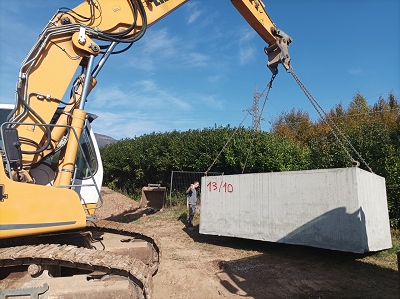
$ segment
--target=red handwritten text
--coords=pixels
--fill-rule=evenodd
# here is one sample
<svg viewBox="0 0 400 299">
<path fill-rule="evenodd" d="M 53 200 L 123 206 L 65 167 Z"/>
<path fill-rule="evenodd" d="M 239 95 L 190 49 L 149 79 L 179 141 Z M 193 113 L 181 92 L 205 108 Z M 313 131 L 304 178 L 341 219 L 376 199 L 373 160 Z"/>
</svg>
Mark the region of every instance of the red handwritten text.
<svg viewBox="0 0 400 299">
<path fill-rule="evenodd" d="M 207 183 L 207 186 L 210 192 L 214 191 L 226 193 L 226 192 L 231 193 L 234 191 L 234 188 L 232 184 L 222 181 L 218 184 L 218 183 L 214 181 Z"/>
</svg>

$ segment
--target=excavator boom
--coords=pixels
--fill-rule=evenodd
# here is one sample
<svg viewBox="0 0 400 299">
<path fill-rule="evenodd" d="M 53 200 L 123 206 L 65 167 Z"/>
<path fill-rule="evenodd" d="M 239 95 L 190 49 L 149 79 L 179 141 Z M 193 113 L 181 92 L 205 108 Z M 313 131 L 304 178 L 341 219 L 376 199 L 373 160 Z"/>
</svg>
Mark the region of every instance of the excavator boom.
<svg viewBox="0 0 400 299">
<path fill-rule="evenodd" d="M 265 10 L 265 4 L 260 0 L 231 0 L 232 3 L 249 24 L 269 46 L 263 49 L 268 56 L 268 61 L 267 65 L 274 75 L 278 74 L 278 65 L 281 64 L 284 66 L 285 70 L 289 70 L 291 68 L 290 63 L 290 56 L 288 52 L 288 47 L 292 40 L 287 34 L 277 28 Z"/>
<path fill-rule="evenodd" d="M 232 3 L 249 24 L 259 35 L 267 44 L 272 45 L 276 44 L 276 37 L 272 31 L 275 25 L 267 13 L 265 9 L 265 5 L 261 1 L 255 0 L 251 1 L 235 0 L 231 0 Z"/>
</svg>

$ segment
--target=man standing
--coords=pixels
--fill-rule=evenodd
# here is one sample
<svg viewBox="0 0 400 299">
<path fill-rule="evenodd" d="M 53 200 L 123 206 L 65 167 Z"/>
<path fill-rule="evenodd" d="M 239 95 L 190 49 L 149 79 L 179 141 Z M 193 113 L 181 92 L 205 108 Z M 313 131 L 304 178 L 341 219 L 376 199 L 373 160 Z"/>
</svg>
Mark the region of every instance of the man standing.
<svg viewBox="0 0 400 299">
<path fill-rule="evenodd" d="M 186 193 L 188 197 L 189 213 L 188 222 L 187 227 L 193 227 L 193 219 L 195 212 L 197 200 L 196 188 L 200 187 L 199 186 L 199 182 L 197 181 L 196 181 L 187 189 Z"/>
</svg>

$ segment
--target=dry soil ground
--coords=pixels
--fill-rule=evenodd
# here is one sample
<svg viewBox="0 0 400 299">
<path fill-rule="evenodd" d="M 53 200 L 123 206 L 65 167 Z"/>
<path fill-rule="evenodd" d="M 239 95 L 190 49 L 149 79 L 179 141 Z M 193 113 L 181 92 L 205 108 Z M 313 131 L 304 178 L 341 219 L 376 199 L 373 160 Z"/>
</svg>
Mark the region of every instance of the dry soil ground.
<svg viewBox="0 0 400 299">
<path fill-rule="evenodd" d="M 167 209 L 148 216 L 145 211 L 138 209 L 138 203 L 107 188 L 102 188 L 105 203 L 98 216 L 106 219 L 123 222 L 134 222 L 152 229 L 160 237 L 162 248 L 162 261 L 158 272 L 154 277 L 154 299 L 179 298 L 204 299 L 209 298 L 252 298 L 256 299 L 271 298 L 399 298 L 398 287 L 399 283 L 398 272 L 393 266 L 389 267 L 380 266 L 365 261 L 365 256 L 306 247 L 222 237 L 202 235 L 198 233 L 198 225 L 192 231 L 185 228 L 186 214 L 182 210 Z"/>
</svg>

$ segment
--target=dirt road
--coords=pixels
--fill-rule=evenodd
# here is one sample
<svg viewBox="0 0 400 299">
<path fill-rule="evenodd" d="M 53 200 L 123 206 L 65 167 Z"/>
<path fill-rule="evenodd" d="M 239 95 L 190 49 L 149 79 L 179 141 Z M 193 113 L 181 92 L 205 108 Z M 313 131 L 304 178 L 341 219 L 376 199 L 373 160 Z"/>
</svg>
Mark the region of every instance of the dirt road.
<svg viewBox="0 0 400 299">
<path fill-rule="evenodd" d="M 177 216 L 170 209 L 151 215 L 145 215 L 138 208 L 137 203 L 104 187 L 102 193 L 105 200 L 105 205 L 98 217 L 124 222 L 134 222 L 152 229 L 160 238 L 162 246 L 162 261 L 158 272 L 154 279 L 154 299 L 177 298 L 205 299 L 210 298 L 252 298 L 256 299 L 273 298 L 398 298 L 398 274 L 396 270 L 369 264 L 360 260 L 363 256 L 359 255 L 306 247 L 214 236 L 200 235 L 197 226 L 192 230 L 186 229 L 184 224 L 186 215 Z"/>
</svg>

